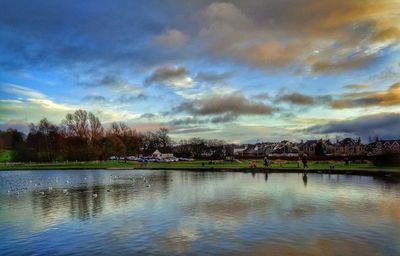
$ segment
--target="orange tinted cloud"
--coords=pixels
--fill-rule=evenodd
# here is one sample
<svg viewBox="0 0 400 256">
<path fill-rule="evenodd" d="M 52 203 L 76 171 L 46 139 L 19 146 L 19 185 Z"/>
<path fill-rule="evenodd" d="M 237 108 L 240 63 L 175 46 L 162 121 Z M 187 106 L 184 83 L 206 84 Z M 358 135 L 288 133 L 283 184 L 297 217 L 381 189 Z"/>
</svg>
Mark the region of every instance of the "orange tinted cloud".
<svg viewBox="0 0 400 256">
<path fill-rule="evenodd" d="M 370 39 L 375 42 L 393 40 L 399 40 L 400 38 L 400 30 L 394 27 L 392 27 L 379 31 L 375 34 L 374 33 L 373 37 Z"/>
<path fill-rule="evenodd" d="M 385 91 L 380 92 L 362 93 L 358 98 L 356 94 L 352 97 L 349 95 L 343 99 L 336 100 L 332 102 L 331 106 L 336 109 L 351 108 L 357 107 L 380 106 L 387 106 L 400 105 L 400 83 L 395 83 Z"/>
<path fill-rule="evenodd" d="M 323 60 L 315 61 L 317 62 L 311 64 L 312 66 L 312 71 L 315 73 L 335 73 L 348 70 L 360 68 L 367 66 L 370 62 L 376 58 L 376 56 L 364 56 L 349 60 L 345 60 L 345 59 L 338 61 Z"/>
<path fill-rule="evenodd" d="M 400 5 L 399 1 L 387 0 L 376 1 L 364 0 L 355 1 L 341 0 L 303 0 L 293 1 L 289 8 L 286 1 L 269 1 L 265 1 L 226 3 L 212 3 L 203 12 L 202 26 L 199 34 L 204 44 L 211 53 L 218 57 L 231 58 L 245 62 L 252 66 L 259 68 L 279 68 L 286 67 L 292 64 L 299 65 L 301 69 L 308 70 L 304 64 L 308 65 L 313 73 L 336 73 L 365 67 L 379 56 L 379 50 L 394 45 L 399 37 L 399 29 L 400 20 L 396 15 Z M 372 45 L 379 42 L 379 46 Z"/>
</svg>

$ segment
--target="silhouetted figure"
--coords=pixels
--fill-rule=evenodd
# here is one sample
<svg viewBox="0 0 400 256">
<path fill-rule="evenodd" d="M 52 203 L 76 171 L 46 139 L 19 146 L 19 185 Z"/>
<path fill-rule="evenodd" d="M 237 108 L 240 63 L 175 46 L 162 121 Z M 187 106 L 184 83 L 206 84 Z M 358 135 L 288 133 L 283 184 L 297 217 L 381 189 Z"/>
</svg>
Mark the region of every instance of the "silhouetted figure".
<svg viewBox="0 0 400 256">
<path fill-rule="evenodd" d="M 265 156 L 264 159 L 264 167 L 268 168 L 269 166 L 269 162 L 267 156 Z"/>
<path fill-rule="evenodd" d="M 202 167 L 206 166 L 205 165 L 204 161 L 203 163 L 202 161 Z"/>
<path fill-rule="evenodd" d="M 307 187 L 307 183 L 308 179 L 307 174 L 304 173 L 302 178 L 303 180 L 304 186 Z"/>
<path fill-rule="evenodd" d="M 349 158 L 346 158 L 345 161 L 345 165 L 349 165 Z"/>
<path fill-rule="evenodd" d="M 308 161 L 307 156 L 305 153 L 302 158 L 303 168 L 304 169 L 308 168 L 308 163 L 307 165 Z"/>
</svg>

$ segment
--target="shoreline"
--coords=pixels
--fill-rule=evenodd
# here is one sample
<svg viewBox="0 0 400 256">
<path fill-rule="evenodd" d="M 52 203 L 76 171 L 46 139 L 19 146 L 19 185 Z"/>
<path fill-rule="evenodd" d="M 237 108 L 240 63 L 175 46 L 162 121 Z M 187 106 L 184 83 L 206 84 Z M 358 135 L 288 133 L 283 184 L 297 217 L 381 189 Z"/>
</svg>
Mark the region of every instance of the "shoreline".
<svg viewBox="0 0 400 256">
<path fill-rule="evenodd" d="M 1 168 L 0 171 L 41 171 L 64 170 L 159 170 L 182 171 L 209 172 L 231 172 L 254 173 L 302 173 L 310 173 L 342 175 L 355 175 L 362 176 L 385 177 L 400 177 L 400 169 L 387 169 L 381 168 L 361 169 L 320 169 L 316 168 L 314 169 L 284 168 L 229 168 L 221 167 L 217 168 L 201 167 L 127 167 L 115 167 L 93 166 L 88 167 L 66 166 L 63 168 L 59 166 L 47 166 L 44 168 L 40 166 L 34 167 L 32 166 L 19 168 L 16 166 L 12 166 L 12 168 Z"/>
<path fill-rule="evenodd" d="M 156 168 L 150 167 L 152 168 L 107 168 L 107 170 L 163 170 L 180 171 L 213 172 L 231 172 L 254 173 L 296 173 L 300 174 L 307 173 L 320 174 L 349 175 L 370 176 L 379 177 L 400 177 L 400 171 L 396 170 L 378 169 L 342 169 L 338 170 L 314 169 L 309 169 L 305 171 L 303 169 L 287 168 L 258 168 L 254 169 L 248 168 Z"/>
</svg>

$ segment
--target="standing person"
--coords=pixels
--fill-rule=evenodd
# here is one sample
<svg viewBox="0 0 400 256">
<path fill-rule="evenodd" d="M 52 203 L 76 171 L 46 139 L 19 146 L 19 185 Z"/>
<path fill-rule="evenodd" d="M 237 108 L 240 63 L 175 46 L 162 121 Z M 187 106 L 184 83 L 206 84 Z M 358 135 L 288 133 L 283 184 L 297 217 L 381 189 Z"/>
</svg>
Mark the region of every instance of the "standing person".
<svg viewBox="0 0 400 256">
<path fill-rule="evenodd" d="M 269 167 L 269 164 L 267 156 L 265 156 L 264 159 L 264 165 L 265 167 Z"/>
<path fill-rule="evenodd" d="M 307 162 L 308 162 L 307 156 L 305 153 L 302 158 L 303 167 L 304 169 L 308 168 L 308 166 Z"/>
</svg>

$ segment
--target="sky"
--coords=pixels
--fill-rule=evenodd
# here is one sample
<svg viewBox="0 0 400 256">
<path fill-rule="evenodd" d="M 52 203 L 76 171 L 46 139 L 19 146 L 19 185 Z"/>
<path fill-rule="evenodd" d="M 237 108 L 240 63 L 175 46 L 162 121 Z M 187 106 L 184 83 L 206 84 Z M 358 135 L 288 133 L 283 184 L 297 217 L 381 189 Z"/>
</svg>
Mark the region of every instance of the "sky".
<svg viewBox="0 0 400 256">
<path fill-rule="evenodd" d="M 400 139 L 400 0 L 394 0 L 284 0 L 222 1 L 195 0 L 133 1 L 60 1 L 0 0 L 0 129 L 15 128 L 28 132 L 28 125 L 45 118 L 59 125 L 66 114 L 82 109 L 92 112 L 107 126 L 112 122 L 123 122 L 140 131 L 150 131 L 166 126 L 175 140 L 197 137 L 209 139 L 220 139 L 236 143 L 324 138 L 360 137 L 364 140 L 376 136 L 386 139 Z"/>
</svg>

